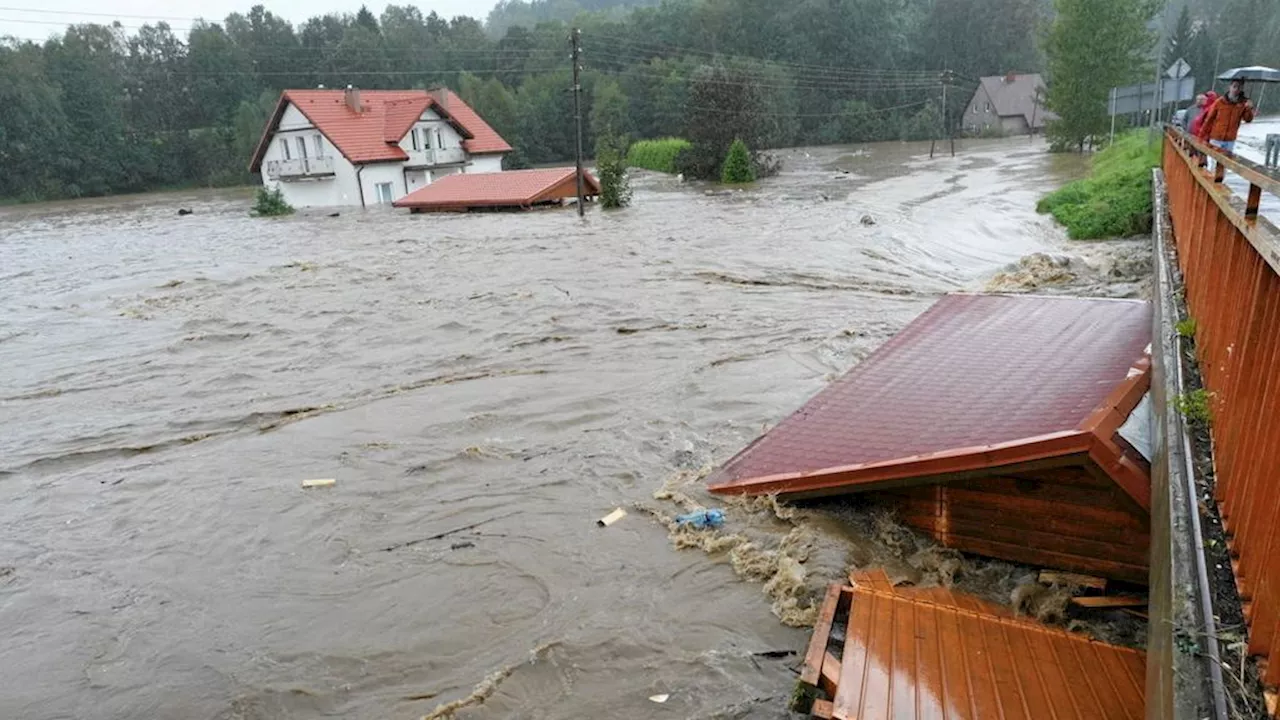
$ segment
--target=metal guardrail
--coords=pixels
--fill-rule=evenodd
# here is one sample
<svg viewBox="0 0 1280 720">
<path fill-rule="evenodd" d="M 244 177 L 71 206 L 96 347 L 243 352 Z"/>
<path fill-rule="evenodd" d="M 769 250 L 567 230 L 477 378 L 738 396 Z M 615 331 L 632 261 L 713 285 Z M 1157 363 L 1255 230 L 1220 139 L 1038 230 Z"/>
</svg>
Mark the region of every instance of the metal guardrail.
<svg viewBox="0 0 1280 720">
<path fill-rule="evenodd" d="M 281 179 L 330 176 L 335 174 L 335 165 L 333 157 L 318 157 L 268 161 L 267 166 L 268 177 L 272 179 Z"/>
<path fill-rule="evenodd" d="M 1260 658 L 1264 686 L 1280 687 L 1280 231 L 1258 212 L 1262 191 L 1280 195 L 1280 180 L 1256 164 L 1224 154 L 1174 129 L 1166 132 L 1163 161 L 1178 261 L 1184 278 L 1187 307 L 1196 324 L 1196 347 L 1205 387 L 1209 390 L 1216 475 L 1215 494 L 1228 536 L 1237 583 L 1249 628 L 1248 653 Z M 1221 180 L 1228 169 L 1251 183 L 1248 197 L 1242 201 Z M 1211 158 L 1216 166 L 1213 172 L 1204 169 Z"/>
</svg>

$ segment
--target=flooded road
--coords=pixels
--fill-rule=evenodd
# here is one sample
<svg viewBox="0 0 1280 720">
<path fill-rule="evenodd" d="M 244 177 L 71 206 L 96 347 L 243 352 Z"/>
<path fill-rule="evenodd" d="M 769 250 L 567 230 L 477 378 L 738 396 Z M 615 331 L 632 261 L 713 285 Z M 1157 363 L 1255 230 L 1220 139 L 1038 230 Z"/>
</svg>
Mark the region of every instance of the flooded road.
<svg viewBox="0 0 1280 720">
<path fill-rule="evenodd" d="M 1050 157 L 1025 139 L 967 144 L 959 157 L 928 160 L 919 144 L 788 152 L 785 173 L 745 192 L 719 197 L 653 174 L 637 179 L 634 208 L 578 220 L 571 211 L 420 217 L 378 210 L 251 219 L 243 192 L 157 195 L 0 209 L 0 718 L 417 718 L 479 689 L 489 700 L 459 713 L 464 718 L 783 718 L 795 660 L 754 653 L 803 649 L 808 634 L 779 623 L 760 584 L 741 580 L 722 556 L 673 549 L 666 529 L 639 510 L 670 477 L 719 463 L 849 367 L 947 291 L 980 288 L 998 269 L 1032 252 L 1063 250 L 1062 233 L 1033 211 L 1037 198 L 1080 170 L 1078 159 Z M 841 571 L 850 532 L 831 523 L 814 560 Z M 632 514 L 607 529 L 594 521 L 620 505 Z M 308 478 L 335 478 L 334 487 L 303 491 Z"/>
</svg>

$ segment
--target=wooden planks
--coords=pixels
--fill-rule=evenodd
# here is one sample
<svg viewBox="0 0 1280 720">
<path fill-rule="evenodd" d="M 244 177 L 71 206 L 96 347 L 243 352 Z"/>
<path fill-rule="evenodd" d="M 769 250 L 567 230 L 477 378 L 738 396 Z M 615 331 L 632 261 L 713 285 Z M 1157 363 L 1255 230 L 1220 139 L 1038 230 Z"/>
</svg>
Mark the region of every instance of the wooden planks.
<svg viewBox="0 0 1280 720">
<path fill-rule="evenodd" d="M 882 571 L 852 573 L 852 586 L 832 585 L 839 596 L 832 614 L 822 613 L 813 636 L 827 639 L 815 692 L 821 694 L 809 711 L 812 716 L 840 720 L 976 720 L 982 718 L 1063 718 L 1099 720 L 1136 720 L 1142 717 L 1144 657 L 1139 651 L 1103 644 L 1014 615 L 1006 608 L 944 589 L 895 588 Z M 832 625 L 847 611 L 844 640 L 839 659 L 835 657 Z"/>
</svg>

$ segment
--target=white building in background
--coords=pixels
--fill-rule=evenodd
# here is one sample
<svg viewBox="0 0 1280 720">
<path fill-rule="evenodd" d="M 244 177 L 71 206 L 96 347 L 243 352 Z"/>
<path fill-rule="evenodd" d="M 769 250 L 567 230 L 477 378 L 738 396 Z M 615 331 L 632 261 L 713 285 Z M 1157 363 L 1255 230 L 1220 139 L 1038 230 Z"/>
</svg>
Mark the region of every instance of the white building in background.
<svg viewBox="0 0 1280 720">
<path fill-rule="evenodd" d="M 311 207 L 387 205 L 449 174 L 501 172 L 503 157 L 512 147 L 451 90 L 363 91 L 350 87 L 345 90 L 286 90 L 282 94 L 251 160 L 250 170 L 261 174 L 264 187 L 280 189 L 285 200 L 295 207 Z"/>
</svg>

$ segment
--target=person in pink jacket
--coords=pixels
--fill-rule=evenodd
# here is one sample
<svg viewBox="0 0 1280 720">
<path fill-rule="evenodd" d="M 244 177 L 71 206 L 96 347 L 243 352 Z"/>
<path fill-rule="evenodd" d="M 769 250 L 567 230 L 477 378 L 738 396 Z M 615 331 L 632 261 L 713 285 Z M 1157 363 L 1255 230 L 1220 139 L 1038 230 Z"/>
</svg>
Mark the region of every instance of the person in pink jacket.
<svg viewBox="0 0 1280 720">
<path fill-rule="evenodd" d="M 1214 91 L 1210 90 L 1204 94 L 1197 97 L 1197 105 L 1193 110 L 1194 114 L 1188 126 L 1188 131 L 1192 136 L 1199 137 L 1203 121 L 1208 110 L 1216 101 L 1218 97 Z"/>
</svg>

